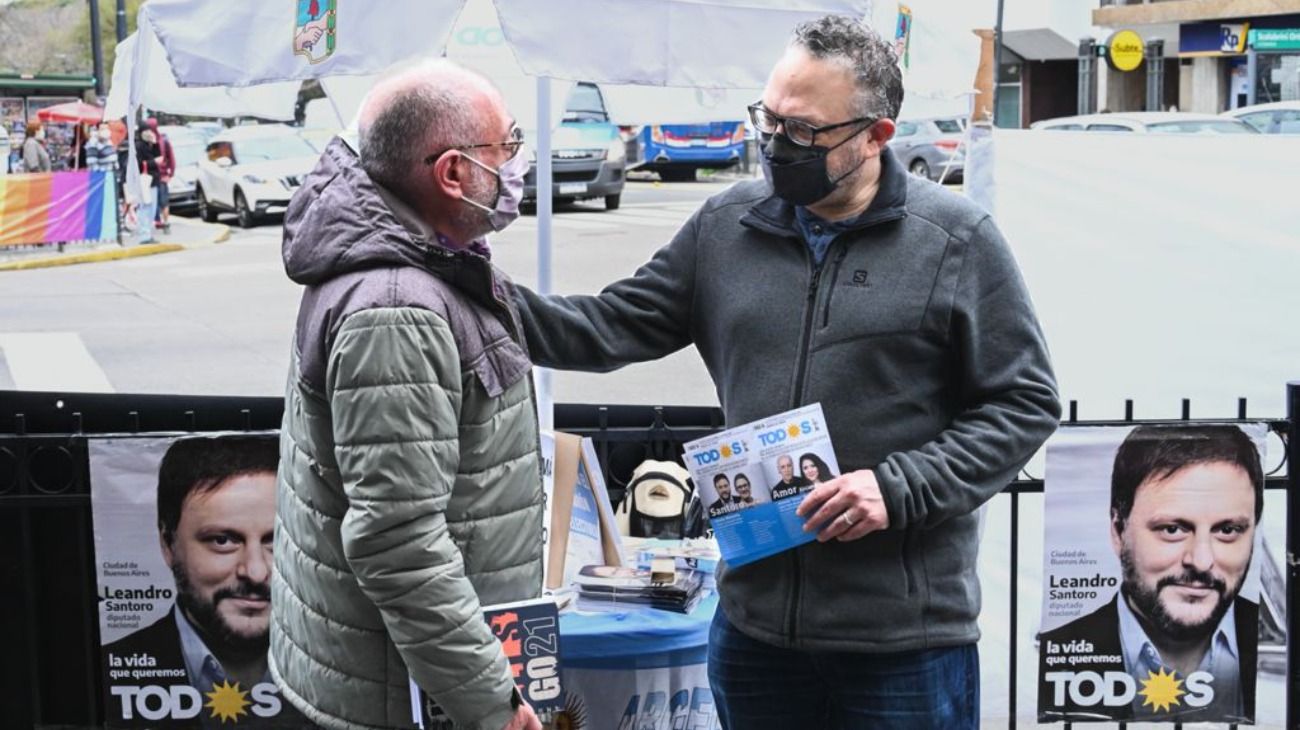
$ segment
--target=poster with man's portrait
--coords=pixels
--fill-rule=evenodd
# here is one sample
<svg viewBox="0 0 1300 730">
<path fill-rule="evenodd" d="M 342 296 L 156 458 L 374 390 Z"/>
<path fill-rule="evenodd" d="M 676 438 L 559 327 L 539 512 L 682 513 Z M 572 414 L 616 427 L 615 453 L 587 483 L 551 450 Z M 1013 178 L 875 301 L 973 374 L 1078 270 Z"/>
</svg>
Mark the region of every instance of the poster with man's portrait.
<svg viewBox="0 0 1300 730">
<path fill-rule="evenodd" d="M 107 724 L 112 727 L 299 727 L 307 723 L 278 692 L 267 667 L 279 437 L 274 432 L 93 438 L 89 442 L 89 465 L 99 600 L 101 648 Z"/>
<path fill-rule="evenodd" d="M 1267 425 L 1187 424 L 1063 428 L 1048 443 L 1045 482 L 1044 600 L 1039 645 L 1039 722 L 1100 720 L 1252 723 L 1255 716 L 1261 581 L 1264 472 Z"/>
</svg>

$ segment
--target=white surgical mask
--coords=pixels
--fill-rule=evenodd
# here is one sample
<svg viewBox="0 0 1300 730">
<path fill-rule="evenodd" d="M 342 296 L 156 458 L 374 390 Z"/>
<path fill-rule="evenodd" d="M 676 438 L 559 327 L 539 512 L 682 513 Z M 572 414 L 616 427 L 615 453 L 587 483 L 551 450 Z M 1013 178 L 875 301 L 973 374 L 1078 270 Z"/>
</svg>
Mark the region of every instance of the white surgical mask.
<svg viewBox="0 0 1300 730">
<path fill-rule="evenodd" d="M 487 213 L 488 222 L 496 232 L 502 231 L 519 217 L 525 177 L 530 165 L 525 150 L 521 147 L 518 153 L 495 171 L 469 154 L 464 156 L 472 162 L 498 178 L 497 193 L 493 204 L 489 206 L 466 197 L 461 198 L 467 203 Z"/>
<path fill-rule="evenodd" d="M 112 134 L 110 130 L 106 129 L 98 130 L 98 135 L 99 139 L 106 142 L 111 141 Z"/>
</svg>

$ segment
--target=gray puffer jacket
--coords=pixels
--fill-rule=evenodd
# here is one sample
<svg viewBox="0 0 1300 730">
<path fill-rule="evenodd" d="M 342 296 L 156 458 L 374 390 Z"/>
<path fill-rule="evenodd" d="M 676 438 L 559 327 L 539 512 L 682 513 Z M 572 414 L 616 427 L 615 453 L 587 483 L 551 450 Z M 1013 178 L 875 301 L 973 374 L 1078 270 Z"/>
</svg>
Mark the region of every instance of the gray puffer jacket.
<svg viewBox="0 0 1300 730">
<path fill-rule="evenodd" d="M 497 730 L 509 720 L 514 686 L 504 653 L 482 618 L 480 606 L 537 597 L 542 581 L 542 495 L 538 432 L 528 356 L 520 340 L 512 284 L 483 257 L 434 245 L 400 221 L 346 144 L 336 139 L 293 200 L 286 217 L 282 254 L 289 277 L 305 286 L 298 319 L 283 420 L 272 602 L 271 671 L 287 698 L 313 721 L 331 729 L 411 727 L 408 672 L 460 726 Z"/>
</svg>

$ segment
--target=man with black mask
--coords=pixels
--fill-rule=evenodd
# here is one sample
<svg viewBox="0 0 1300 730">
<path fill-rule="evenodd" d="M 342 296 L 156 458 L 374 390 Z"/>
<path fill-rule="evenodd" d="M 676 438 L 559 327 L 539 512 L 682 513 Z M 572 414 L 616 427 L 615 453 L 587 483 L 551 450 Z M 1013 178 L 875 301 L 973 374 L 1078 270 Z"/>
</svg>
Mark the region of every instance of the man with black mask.
<svg viewBox="0 0 1300 730">
<path fill-rule="evenodd" d="M 888 148 L 903 99 L 902 75 L 891 45 L 857 19 L 830 16 L 800 24 L 750 114 L 763 139 L 764 180 L 741 182 L 709 200 L 643 268 L 594 296 L 541 296 L 522 289 L 518 295 L 526 338 L 537 365 L 602 372 L 695 345 L 709 370 L 730 426 L 820 401 L 843 474 L 808 490 L 797 509 L 818 540 L 760 561 L 719 570 L 720 605 L 710 636 L 709 679 L 724 728 L 978 727 L 978 508 L 1007 485 L 1057 426 L 1060 406 L 1046 345 L 1010 248 L 987 213 L 959 195 L 908 173 Z"/>
</svg>

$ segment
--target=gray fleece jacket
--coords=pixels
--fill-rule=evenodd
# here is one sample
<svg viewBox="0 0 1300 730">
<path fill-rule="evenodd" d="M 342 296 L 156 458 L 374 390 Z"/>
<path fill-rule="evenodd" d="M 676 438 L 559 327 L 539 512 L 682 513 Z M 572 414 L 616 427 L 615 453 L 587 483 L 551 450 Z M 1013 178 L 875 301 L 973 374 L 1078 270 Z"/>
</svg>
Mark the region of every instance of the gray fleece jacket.
<svg viewBox="0 0 1300 730">
<path fill-rule="evenodd" d="M 851 542 L 814 543 L 740 567 L 723 569 L 719 578 L 722 607 L 733 624 L 752 637 L 777 645 L 812 650 L 891 652 L 967 644 L 978 639 L 977 508 L 1007 485 L 1057 426 L 1060 406 L 1046 345 L 1013 255 L 991 219 L 973 203 L 928 181 L 909 175 L 887 150 L 879 192 L 868 211 L 834 241 L 819 269 L 797 230 L 793 209 L 760 181 L 740 183 L 706 202 L 669 243 L 631 277 L 617 282 L 595 296 L 543 297 L 520 287 L 519 301 L 526 339 L 537 365 L 598 371 L 664 356 L 693 343 L 697 347 L 715 383 L 728 424 L 739 425 L 805 404 L 821 402 L 842 470 L 872 469 L 882 487 L 890 528 Z"/>
</svg>

